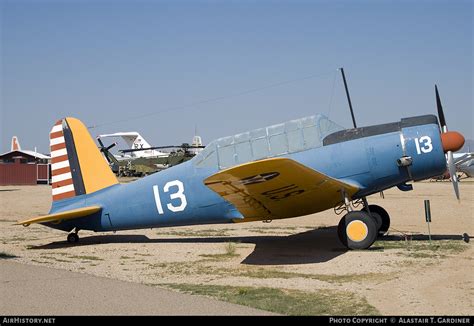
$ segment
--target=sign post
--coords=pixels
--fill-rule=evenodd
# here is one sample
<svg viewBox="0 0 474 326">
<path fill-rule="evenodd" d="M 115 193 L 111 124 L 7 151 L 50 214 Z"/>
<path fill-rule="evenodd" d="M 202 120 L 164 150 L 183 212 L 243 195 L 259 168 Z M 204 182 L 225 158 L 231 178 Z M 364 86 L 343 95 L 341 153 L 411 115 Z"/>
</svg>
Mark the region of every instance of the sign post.
<svg viewBox="0 0 474 326">
<path fill-rule="evenodd" d="M 430 246 L 431 244 L 431 237 L 430 228 L 431 216 L 430 205 L 430 201 L 428 200 L 424 200 L 425 216 L 426 221 L 428 226 L 429 240 Z"/>
</svg>

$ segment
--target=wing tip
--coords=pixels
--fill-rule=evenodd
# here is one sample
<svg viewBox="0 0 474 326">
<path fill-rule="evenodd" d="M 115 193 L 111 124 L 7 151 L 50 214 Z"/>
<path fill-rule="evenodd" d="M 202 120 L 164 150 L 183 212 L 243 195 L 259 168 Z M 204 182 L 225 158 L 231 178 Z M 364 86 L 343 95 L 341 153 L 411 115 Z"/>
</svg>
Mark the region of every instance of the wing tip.
<svg viewBox="0 0 474 326">
<path fill-rule="evenodd" d="M 46 223 L 50 222 L 54 223 L 55 222 L 59 223 L 64 220 L 85 217 L 99 212 L 103 207 L 95 205 L 93 206 L 83 207 L 51 214 L 41 216 L 27 220 L 19 221 L 13 225 L 22 225 L 26 227 L 34 223 Z"/>
</svg>

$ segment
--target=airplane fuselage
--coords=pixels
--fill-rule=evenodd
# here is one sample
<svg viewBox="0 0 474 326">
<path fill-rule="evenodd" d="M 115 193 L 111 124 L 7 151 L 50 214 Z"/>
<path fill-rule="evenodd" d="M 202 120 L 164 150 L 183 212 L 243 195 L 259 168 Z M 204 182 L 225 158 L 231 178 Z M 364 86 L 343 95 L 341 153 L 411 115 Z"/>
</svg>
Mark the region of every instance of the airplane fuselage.
<svg viewBox="0 0 474 326">
<path fill-rule="evenodd" d="M 404 119 L 400 122 L 354 129 L 339 131 L 324 138 L 323 146 L 302 151 L 282 155 L 328 176 L 356 186 L 360 189 L 351 199 L 357 199 L 396 186 L 403 190 L 407 190 L 406 182 L 426 179 L 443 173 L 447 168 L 436 117 L 430 115 Z M 102 207 L 101 211 L 92 216 L 66 221 L 59 224 L 45 224 L 51 227 L 69 231 L 74 228 L 98 231 L 108 231 L 186 225 L 227 223 L 244 219 L 235 207 L 205 185 L 202 180 L 220 171 L 218 166 L 205 167 L 197 166 L 195 158 L 184 163 L 128 184 L 117 184 L 90 194 L 54 202 L 51 213 L 87 206 L 98 205 Z M 281 200 L 285 199 L 285 192 L 293 191 L 289 188 L 278 190 Z"/>
</svg>

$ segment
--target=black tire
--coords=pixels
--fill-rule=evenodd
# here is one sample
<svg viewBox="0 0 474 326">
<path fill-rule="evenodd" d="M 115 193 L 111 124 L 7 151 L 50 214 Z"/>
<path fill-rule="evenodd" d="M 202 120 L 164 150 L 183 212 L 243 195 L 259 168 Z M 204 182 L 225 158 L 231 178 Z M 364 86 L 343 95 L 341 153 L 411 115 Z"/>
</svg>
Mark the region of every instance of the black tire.
<svg viewBox="0 0 474 326">
<path fill-rule="evenodd" d="M 377 205 L 369 205 L 369 209 L 372 214 L 378 214 L 381 218 L 382 222 L 381 226 L 378 230 L 379 236 L 383 236 L 389 230 L 390 224 L 390 217 L 387 211 L 383 208 Z"/>
<path fill-rule="evenodd" d="M 371 210 L 370 213 L 370 215 L 374 220 L 376 224 L 377 230 L 378 232 L 381 228 L 383 223 L 382 218 L 379 213 L 376 212 Z M 366 209 L 365 208 L 360 211 L 362 211 L 368 213 Z"/>
<path fill-rule="evenodd" d="M 67 241 L 70 243 L 77 243 L 79 240 L 79 236 L 75 233 L 69 233 L 67 237 Z"/>
<path fill-rule="evenodd" d="M 344 245 L 349 249 L 355 249 L 357 250 L 369 248 L 375 241 L 378 233 L 377 230 L 376 221 L 365 211 L 353 211 L 345 215 L 340 221 L 338 227 L 338 235 L 341 242 Z"/>
</svg>

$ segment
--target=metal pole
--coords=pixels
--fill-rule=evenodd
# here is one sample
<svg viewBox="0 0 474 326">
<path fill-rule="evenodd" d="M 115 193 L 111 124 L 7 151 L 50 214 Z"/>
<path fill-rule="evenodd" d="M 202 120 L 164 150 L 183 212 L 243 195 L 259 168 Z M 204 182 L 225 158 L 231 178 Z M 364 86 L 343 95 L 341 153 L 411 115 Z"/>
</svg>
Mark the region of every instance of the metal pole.
<svg viewBox="0 0 474 326">
<path fill-rule="evenodd" d="M 429 243 L 431 247 L 431 237 L 430 228 L 430 224 L 428 221 L 427 225 L 428 223 L 428 227 L 429 239 Z"/>
<path fill-rule="evenodd" d="M 430 226 L 431 218 L 430 205 L 430 201 L 428 200 L 424 200 L 425 214 L 426 221 L 428 226 L 429 240 L 430 246 L 431 244 L 431 239 Z"/>
<path fill-rule="evenodd" d="M 346 80 L 344 72 L 344 70 L 341 66 L 340 70 L 342 74 L 343 82 L 344 82 L 345 90 L 349 105 L 351 115 L 354 127 L 354 128 L 358 128 L 357 127 L 354 115 L 351 101 L 350 96 L 348 89 Z"/>
</svg>

